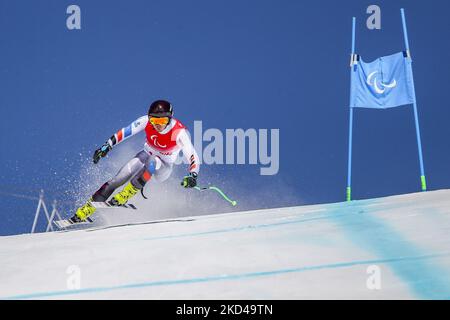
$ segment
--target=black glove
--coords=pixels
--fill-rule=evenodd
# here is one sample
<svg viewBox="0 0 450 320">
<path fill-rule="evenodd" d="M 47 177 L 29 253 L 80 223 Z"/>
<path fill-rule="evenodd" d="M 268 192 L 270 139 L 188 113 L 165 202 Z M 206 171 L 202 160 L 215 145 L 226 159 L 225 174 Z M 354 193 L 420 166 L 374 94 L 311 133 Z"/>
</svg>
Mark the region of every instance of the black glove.
<svg viewBox="0 0 450 320">
<path fill-rule="evenodd" d="M 192 188 L 196 186 L 197 184 L 197 174 L 194 172 L 192 172 L 188 174 L 190 175 L 184 177 L 181 183 L 182 186 L 186 188 Z"/>
<path fill-rule="evenodd" d="M 100 159 L 101 158 L 106 156 L 107 154 L 112 148 L 109 144 L 110 143 L 105 143 L 102 147 L 95 150 L 93 157 L 93 160 L 94 164 L 97 164 Z"/>
</svg>

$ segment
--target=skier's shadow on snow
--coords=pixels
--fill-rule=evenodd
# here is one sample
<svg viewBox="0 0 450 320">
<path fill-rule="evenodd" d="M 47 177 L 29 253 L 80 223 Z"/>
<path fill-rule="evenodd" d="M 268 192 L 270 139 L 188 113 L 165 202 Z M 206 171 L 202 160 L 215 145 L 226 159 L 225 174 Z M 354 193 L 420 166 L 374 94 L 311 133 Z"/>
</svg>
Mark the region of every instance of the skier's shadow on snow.
<svg viewBox="0 0 450 320">
<path fill-rule="evenodd" d="M 140 225 L 154 224 L 172 222 L 186 222 L 195 221 L 195 219 L 169 219 L 167 220 L 161 220 L 145 222 L 135 223 L 129 223 L 117 225 L 108 226 L 95 228 L 96 229 L 87 229 L 84 231 L 88 232 L 104 230 L 114 228 L 129 226 Z"/>
</svg>

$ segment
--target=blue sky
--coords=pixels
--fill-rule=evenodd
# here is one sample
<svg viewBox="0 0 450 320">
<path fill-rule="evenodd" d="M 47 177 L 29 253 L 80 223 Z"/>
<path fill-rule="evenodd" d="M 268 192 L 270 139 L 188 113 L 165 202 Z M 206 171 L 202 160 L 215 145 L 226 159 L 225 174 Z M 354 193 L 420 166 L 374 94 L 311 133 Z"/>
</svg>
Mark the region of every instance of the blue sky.
<svg viewBox="0 0 450 320">
<path fill-rule="evenodd" d="M 14 1 L 0 0 L 0 60 L 1 152 L 0 191 L 36 196 L 42 187 L 50 198 L 67 201 L 66 210 L 73 208 L 74 197 L 67 194 L 75 182 L 89 177 L 79 175 L 83 168 L 90 165 L 91 153 L 116 131 L 147 112 L 148 104 L 159 97 L 173 102 L 176 116 L 191 128 L 195 120 L 202 120 L 204 128 L 280 129 L 280 170 L 276 176 L 261 176 L 256 165 L 214 165 L 202 168 L 203 183 L 221 182 L 246 209 L 343 201 L 345 197 L 347 169 L 349 78 L 349 57 L 351 42 L 351 16 L 357 17 L 357 51 L 366 62 L 404 49 L 399 8 L 405 7 L 412 55 L 427 182 L 430 190 L 450 187 L 449 117 L 450 113 L 446 100 L 449 83 L 448 43 L 450 3 L 443 1 L 208 1 Z M 353 197 L 358 199 L 420 191 L 419 168 L 412 107 L 401 107 L 383 111 L 366 109 L 354 110 Z M 27 232 L 31 226 L 36 202 L 10 197 L 0 193 L 3 205 L 0 235 Z M 366 9 L 371 3 L 381 6 L 381 30 L 368 30 Z M 66 9 L 71 3 L 81 7 L 81 30 L 68 30 Z M 139 148 L 142 136 L 129 142 Z"/>
</svg>

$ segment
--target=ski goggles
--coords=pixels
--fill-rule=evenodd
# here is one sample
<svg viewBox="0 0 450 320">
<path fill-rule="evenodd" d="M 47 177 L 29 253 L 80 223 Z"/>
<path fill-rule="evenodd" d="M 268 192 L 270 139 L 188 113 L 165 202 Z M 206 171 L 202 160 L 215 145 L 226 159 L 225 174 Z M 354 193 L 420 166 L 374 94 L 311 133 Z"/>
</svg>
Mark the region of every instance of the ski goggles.
<svg viewBox="0 0 450 320">
<path fill-rule="evenodd" d="M 149 116 L 149 122 L 153 125 L 167 125 L 169 123 L 170 119 L 169 117 L 155 117 Z"/>
</svg>

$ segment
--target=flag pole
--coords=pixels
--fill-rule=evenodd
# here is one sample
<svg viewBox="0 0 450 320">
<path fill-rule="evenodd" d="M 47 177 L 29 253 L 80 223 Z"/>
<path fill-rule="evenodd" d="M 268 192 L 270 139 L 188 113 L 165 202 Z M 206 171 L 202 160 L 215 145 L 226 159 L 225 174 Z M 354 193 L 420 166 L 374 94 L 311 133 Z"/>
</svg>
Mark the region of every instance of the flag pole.
<svg viewBox="0 0 450 320">
<path fill-rule="evenodd" d="M 351 164 L 352 156 L 352 139 L 353 117 L 353 109 L 351 105 L 352 99 L 352 88 L 351 90 L 353 72 L 352 70 L 354 62 L 355 44 L 355 29 L 356 19 L 354 16 L 352 19 L 352 49 L 351 53 L 350 72 L 350 88 L 349 121 L 349 138 L 348 161 L 348 177 L 346 194 L 347 194 L 346 200 L 351 202 L 351 168 L 352 162 Z"/>
<path fill-rule="evenodd" d="M 411 69 L 411 75 L 412 87 L 414 98 L 413 108 L 414 112 L 416 131 L 417 142 L 418 148 L 420 167 L 421 177 L 421 187 L 422 191 L 426 191 L 427 188 L 423 161 L 422 148 L 420 135 L 420 131 L 418 117 L 415 89 L 414 82 L 412 74 L 412 67 Z M 403 29 L 405 45 L 407 52 L 408 59 L 412 59 L 411 58 L 409 47 L 409 43 L 406 24 L 405 16 L 403 7 L 401 9 L 401 13 Z"/>
</svg>

